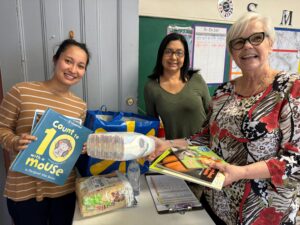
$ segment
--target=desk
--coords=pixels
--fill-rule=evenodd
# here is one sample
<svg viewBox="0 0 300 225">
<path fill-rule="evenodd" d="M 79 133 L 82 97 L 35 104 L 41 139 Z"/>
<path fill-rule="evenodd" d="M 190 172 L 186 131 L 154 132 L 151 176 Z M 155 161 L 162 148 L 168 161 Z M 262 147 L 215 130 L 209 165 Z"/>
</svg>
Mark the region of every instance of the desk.
<svg viewBox="0 0 300 225">
<path fill-rule="evenodd" d="M 189 211 L 182 215 L 178 213 L 168 214 L 158 214 L 155 208 L 152 198 L 145 180 L 144 174 L 141 178 L 141 191 L 138 197 L 138 205 L 133 208 L 126 208 L 120 209 L 95 216 L 82 218 L 77 204 L 76 207 L 74 216 L 73 225 L 116 225 L 120 224 L 125 225 L 162 225 L 166 224 L 179 225 L 214 225 L 214 223 L 205 210 L 201 210 Z"/>
</svg>

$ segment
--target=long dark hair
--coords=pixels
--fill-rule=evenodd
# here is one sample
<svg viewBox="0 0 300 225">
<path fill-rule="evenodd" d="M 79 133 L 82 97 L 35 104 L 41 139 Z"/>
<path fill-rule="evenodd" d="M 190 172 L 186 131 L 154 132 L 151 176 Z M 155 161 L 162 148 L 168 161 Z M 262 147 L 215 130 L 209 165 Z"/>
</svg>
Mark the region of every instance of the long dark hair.
<svg viewBox="0 0 300 225">
<path fill-rule="evenodd" d="M 53 62 L 56 63 L 62 53 L 67 50 L 68 47 L 72 46 L 76 46 L 80 48 L 86 53 L 87 56 L 86 69 L 89 63 L 90 55 L 90 54 L 85 43 L 81 43 L 76 41 L 77 40 L 71 39 L 65 39 L 59 46 L 54 56 L 53 57 Z"/>
<path fill-rule="evenodd" d="M 184 82 L 188 79 L 190 79 L 192 75 L 196 72 L 198 72 L 198 70 L 190 70 L 189 67 L 190 61 L 188 45 L 186 40 L 184 36 L 178 33 L 171 33 L 167 35 L 166 35 L 162 41 L 161 41 L 157 55 L 156 65 L 155 66 L 152 74 L 148 76 L 149 78 L 154 80 L 159 79 L 159 77 L 163 75 L 163 71 L 162 58 L 165 50 L 169 42 L 178 40 L 183 44 L 184 48 L 184 54 L 185 54 L 184 58 L 184 62 L 182 67 L 180 71 L 180 77 L 183 82 Z"/>
</svg>

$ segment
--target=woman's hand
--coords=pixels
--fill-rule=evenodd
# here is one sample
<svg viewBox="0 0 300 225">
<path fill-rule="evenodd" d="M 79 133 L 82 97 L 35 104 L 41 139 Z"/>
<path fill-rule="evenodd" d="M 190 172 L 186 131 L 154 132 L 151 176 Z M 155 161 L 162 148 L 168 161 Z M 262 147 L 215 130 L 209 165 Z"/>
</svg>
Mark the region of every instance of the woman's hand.
<svg viewBox="0 0 300 225">
<path fill-rule="evenodd" d="M 86 154 L 87 152 L 87 144 L 86 141 L 83 145 L 82 149 L 81 154 Z"/>
<path fill-rule="evenodd" d="M 225 180 L 223 186 L 227 186 L 232 184 L 234 182 L 245 178 L 245 171 L 246 173 L 245 167 L 241 166 L 236 166 L 231 164 L 218 162 L 211 161 L 208 163 L 204 163 L 207 165 L 212 168 L 218 169 L 220 171 L 225 175 Z"/>
<path fill-rule="evenodd" d="M 148 156 L 147 159 L 151 161 L 153 161 L 157 156 L 161 155 L 164 151 L 170 147 L 170 143 L 167 140 L 151 136 L 152 140 L 153 138 L 155 142 L 155 151 Z"/>
<path fill-rule="evenodd" d="M 16 136 L 16 137 L 13 144 L 13 150 L 18 152 L 23 150 L 26 149 L 31 142 L 37 140 L 37 137 L 35 136 L 33 136 L 27 133 L 23 133 L 19 136 Z"/>
</svg>

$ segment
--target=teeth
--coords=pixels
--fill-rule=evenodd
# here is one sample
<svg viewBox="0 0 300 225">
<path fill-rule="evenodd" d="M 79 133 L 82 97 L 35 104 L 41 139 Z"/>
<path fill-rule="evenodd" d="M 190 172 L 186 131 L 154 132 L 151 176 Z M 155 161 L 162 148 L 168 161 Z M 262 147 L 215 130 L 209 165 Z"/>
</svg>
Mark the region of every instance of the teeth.
<svg viewBox="0 0 300 225">
<path fill-rule="evenodd" d="M 254 55 L 247 55 L 240 57 L 244 59 L 255 57 L 257 56 L 253 54 Z"/>
<path fill-rule="evenodd" d="M 76 78 L 71 75 L 67 74 L 65 74 L 65 76 L 67 79 L 71 79 L 72 80 Z"/>
</svg>

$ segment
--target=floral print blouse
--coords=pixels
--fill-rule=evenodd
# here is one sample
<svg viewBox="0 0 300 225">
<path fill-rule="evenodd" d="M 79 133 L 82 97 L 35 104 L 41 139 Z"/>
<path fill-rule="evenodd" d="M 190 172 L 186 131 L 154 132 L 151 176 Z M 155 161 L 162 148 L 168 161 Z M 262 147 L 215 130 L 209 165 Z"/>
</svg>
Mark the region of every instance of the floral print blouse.
<svg viewBox="0 0 300 225">
<path fill-rule="evenodd" d="M 296 216 L 298 209 L 297 195 L 299 190 L 300 178 L 300 76 L 296 74 L 291 74 L 284 72 L 280 72 L 269 86 L 262 93 L 246 98 L 236 94 L 234 88 L 234 81 L 227 82 L 219 87 L 215 92 L 206 124 L 201 132 L 191 137 L 190 141 L 196 145 L 207 145 L 230 164 L 245 165 L 264 160 L 267 164 L 271 175 L 271 179 L 240 180 L 219 191 L 209 189 L 205 189 L 205 197 L 217 215 L 229 225 L 234 224 L 273 224 L 295 224 Z"/>
</svg>

